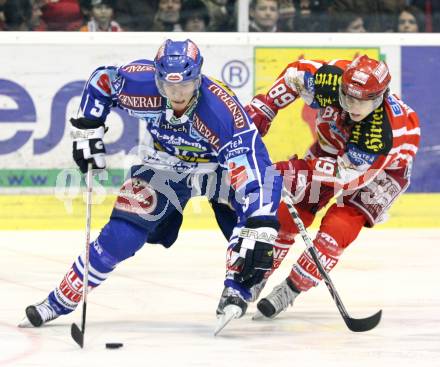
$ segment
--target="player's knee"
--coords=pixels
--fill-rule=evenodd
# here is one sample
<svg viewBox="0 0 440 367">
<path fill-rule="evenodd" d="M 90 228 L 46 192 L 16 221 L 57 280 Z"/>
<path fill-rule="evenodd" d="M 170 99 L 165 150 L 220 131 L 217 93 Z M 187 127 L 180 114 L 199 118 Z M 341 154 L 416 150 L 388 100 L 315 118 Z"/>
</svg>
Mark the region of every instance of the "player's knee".
<svg viewBox="0 0 440 367">
<path fill-rule="evenodd" d="M 335 203 L 327 212 L 321 224 L 319 232 L 327 235 L 334 239 L 337 243 L 339 248 L 344 249 L 350 245 L 357 237 L 366 221 L 364 215 L 358 210 L 356 208 L 345 205 L 344 207 L 338 207 Z"/>
<path fill-rule="evenodd" d="M 101 263 L 106 267 L 114 268 L 116 264 L 132 256 L 143 246 L 147 239 L 147 231 L 143 228 L 128 221 L 122 219 L 112 218 L 104 227 L 97 239 L 91 246 L 91 258 L 93 254 L 95 258 L 99 258 Z"/>
</svg>

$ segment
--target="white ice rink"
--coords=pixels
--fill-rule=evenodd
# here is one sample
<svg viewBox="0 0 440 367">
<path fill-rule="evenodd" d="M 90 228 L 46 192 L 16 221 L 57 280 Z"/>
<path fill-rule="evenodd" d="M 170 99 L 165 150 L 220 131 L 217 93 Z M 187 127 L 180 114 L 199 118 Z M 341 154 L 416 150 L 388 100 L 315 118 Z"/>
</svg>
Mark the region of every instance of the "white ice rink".
<svg viewBox="0 0 440 367">
<path fill-rule="evenodd" d="M 320 367 L 440 366 L 440 230 L 374 230 L 364 230 L 354 245 L 348 249 L 331 275 L 345 305 L 353 317 L 367 317 L 382 308 L 384 317 L 378 327 L 370 332 L 355 334 L 346 328 L 324 284 L 299 297 L 294 306 L 274 321 L 257 322 L 250 320 L 256 305 L 251 305 L 246 316 L 229 324 L 218 337 L 214 337 L 215 311 L 222 288 L 225 252 L 224 242 L 219 232 L 182 232 L 178 241 L 169 251 L 157 246 L 147 245 L 134 257 L 121 264 L 104 284 L 89 295 L 85 349 L 81 350 L 70 337 L 70 323 L 80 322 L 81 309 L 40 329 L 20 329 L 15 326 L 23 316 L 26 305 L 42 300 L 61 279 L 67 269 L 83 247 L 83 233 L 74 231 L 0 232 L 0 278 L 1 300 L 0 329 L 0 366 L 174 366 L 226 366 L 245 367 L 252 366 L 279 367 L 283 366 Z M 281 267 L 270 280 L 262 295 L 267 293 L 287 275 L 291 265 L 304 246 L 299 238 L 295 247 Z M 117 350 L 105 350 L 105 342 L 123 342 L 125 347 Z"/>
</svg>

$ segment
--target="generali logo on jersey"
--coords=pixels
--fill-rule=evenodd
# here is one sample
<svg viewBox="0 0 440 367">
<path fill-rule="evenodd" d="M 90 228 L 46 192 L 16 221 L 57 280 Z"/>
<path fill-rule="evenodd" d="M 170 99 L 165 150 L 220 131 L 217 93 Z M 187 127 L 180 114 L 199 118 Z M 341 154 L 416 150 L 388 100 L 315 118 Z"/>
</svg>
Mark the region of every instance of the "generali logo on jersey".
<svg viewBox="0 0 440 367">
<path fill-rule="evenodd" d="M 160 108 L 162 104 L 162 96 L 139 96 L 129 95 L 122 93 L 117 96 L 118 97 L 120 104 L 124 107 L 137 110 L 150 109 Z"/>
<path fill-rule="evenodd" d="M 129 73 L 135 73 L 149 71 L 154 71 L 155 69 L 153 65 L 137 64 L 130 64 L 123 67 L 122 70 Z"/>
<path fill-rule="evenodd" d="M 207 139 L 210 144 L 218 150 L 220 147 L 219 137 L 209 129 L 201 119 L 195 114 L 194 115 L 193 122 L 193 126 L 198 132 L 201 135 L 206 139 Z"/>
<path fill-rule="evenodd" d="M 221 88 L 214 84 L 212 84 L 207 87 L 212 93 L 218 96 L 231 112 L 233 116 L 235 126 L 239 129 L 243 128 L 245 125 L 245 118 L 241 110 L 237 104 L 231 96 Z"/>
</svg>

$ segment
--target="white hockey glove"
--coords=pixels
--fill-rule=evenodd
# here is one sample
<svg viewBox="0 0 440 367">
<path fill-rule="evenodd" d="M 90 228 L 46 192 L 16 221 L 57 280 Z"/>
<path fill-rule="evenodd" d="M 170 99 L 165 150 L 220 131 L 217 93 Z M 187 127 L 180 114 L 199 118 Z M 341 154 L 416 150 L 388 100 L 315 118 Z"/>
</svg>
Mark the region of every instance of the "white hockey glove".
<svg viewBox="0 0 440 367">
<path fill-rule="evenodd" d="M 239 241 L 230 250 L 228 268 L 228 274 L 233 273 L 234 280 L 239 282 L 249 288 L 256 284 L 260 283 L 263 279 L 265 273 L 271 270 L 273 263 L 273 246 L 277 237 L 277 233 L 280 225 L 276 219 L 269 219 L 249 218 L 246 223 L 245 227 L 241 229 L 239 236 Z"/>
<path fill-rule="evenodd" d="M 106 150 L 102 139 L 106 131 L 105 127 L 103 122 L 96 121 L 83 118 L 79 118 L 77 119 L 71 118 L 70 121 L 72 125 L 71 130 L 71 136 L 73 140 L 73 158 L 80 169 L 82 173 L 86 173 L 88 169 L 88 163 L 92 163 L 92 169 L 103 169 L 106 167 L 105 156 Z"/>
</svg>

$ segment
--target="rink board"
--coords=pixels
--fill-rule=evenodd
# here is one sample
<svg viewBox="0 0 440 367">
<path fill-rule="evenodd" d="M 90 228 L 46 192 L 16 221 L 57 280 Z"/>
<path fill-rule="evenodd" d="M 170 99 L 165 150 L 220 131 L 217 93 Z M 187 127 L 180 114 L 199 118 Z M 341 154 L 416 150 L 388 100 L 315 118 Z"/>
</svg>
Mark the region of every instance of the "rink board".
<svg viewBox="0 0 440 367">
<path fill-rule="evenodd" d="M 51 195 L 6 195 L 0 196 L 0 230 L 22 230 L 26 229 L 43 230 L 55 229 L 59 230 L 84 228 L 85 218 L 85 195 L 78 195 L 71 199 L 67 197 L 62 198 Z M 405 194 L 394 204 L 390 211 L 390 217 L 388 221 L 377 226 L 379 228 L 440 228 L 440 194 Z M 185 209 L 183 229 L 213 229 L 217 228 L 214 216 L 206 198 L 192 198 Z M 92 227 L 96 229 L 100 228 L 107 222 L 116 196 L 112 195 L 103 196 L 95 195 L 94 200 L 95 205 L 92 206 Z M 318 215 L 313 227 L 319 225 L 319 215 Z"/>
<path fill-rule="evenodd" d="M 23 32 L 3 32 L 0 36 L 0 45 L 4 54 L 14 56 L 5 60 L 0 71 L 0 193 L 4 193 L 4 188 L 27 187 L 48 187 L 47 181 L 53 180 L 57 171 L 73 167 L 69 129 L 69 118 L 76 115 L 84 84 L 92 71 L 100 65 L 121 65 L 139 58 L 153 58 L 159 44 L 168 37 L 179 38 L 187 35 L 156 33 L 150 37 L 140 34 L 117 34 L 113 35 L 61 33 L 39 35 Z M 215 34 L 191 34 L 191 38 L 199 45 L 204 57 L 204 73 L 222 81 L 230 86 L 243 104 L 247 104 L 254 94 L 264 91 L 288 63 L 302 58 L 313 59 L 350 59 L 357 55 L 366 54 L 372 57 L 386 60 L 392 74 L 391 89 L 406 100 L 421 115 L 422 141 L 411 188 L 411 192 L 439 192 L 438 178 L 439 166 L 438 153 L 440 144 L 437 124 L 438 108 L 436 101 L 440 52 L 440 41 L 433 35 L 406 35 L 404 40 L 397 35 L 385 34 L 380 35 L 318 34 L 277 34 L 276 38 L 269 34 L 223 34 L 217 39 Z M 311 126 L 314 113 L 301 100 L 280 112 L 269 135 L 264 139 L 273 160 L 284 159 L 295 153 L 301 156 L 313 140 L 314 130 Z M 134 119 L 121 110 L 113 109 L 107 119 L 109 129 L 105 137 L 108 168 L 128 170 L 127 156 L 137 151 L 134 147 L 145 143 L 145 122 Z M 417 56 L 425 61 L 423 68 L 418 68 Z M 28 54 L 39 62 L 29 63 Z M 34 175 L 34 169 L 44 173 Z M 14 174 L 21 169 L 22 174 Z"/>
<path fill-rule="evenodd" d="M 140 34 L 117 34 L 109 36 L 104 34 L 45 34 L 4 32 L 0 36 L 1 51 L 14 57 L 5 60 L 0 71 L 0 229 L 74 229 L 83 227 L 84 206 L 78 196 L 82 194 L 77 189 L 66 193 L 57 189 L 60 172 L 72 170 L 71 143 L 68 131 L 68 119 L 76 114 L 85 79 L 98 65 L 119 65 L 140 57 L 153 58 L 159 44 L 166 38 L 186 35 L 155 33 L 153 38 Z M 214 34 L 192 34 L 191 38 L 199 44 L 205 58 L 204 72 L 221 80 L 231 87 L 243 103 L 247 103 L 255 93 L 265 90 L 288 63 L 301 58 L 316 59 L 352 58 L 359 53 L 386 60 L 392 74 L 391 89 L 402 96 L 421 116 L 422 141 L 414 169 L 410 195 L 405 195 L 391 208 L 391 219 L 380 227 L 439 227 L 440 188 L 439 125 L 435 119 L 439 112 L 440 104 L 436 103 L 436 89 L 439 83 L 440 42 L 435 35 L 406 35 L 404 39 L 397 35 L 387 34 L 375 35 L 325 34 L 313 35 L 277 34 L 276 38 L 269 34 L 223 34 L 217 39 Z M 101 205 L 94 206 L 93 226 L 98 229 L 107 221 L 114 201 L 115 190 L 121 186 L 129 166 L 129 157 L 134 145 L 142 143 L 145 127 L 143 121 L 137 121 L 123 112 L 114 110 L 108 117 L 109 131 L 105 137 L 109 178 L 103 185 L 107 193 L 112 192 Z M 311 125 L 313 113 L 301 100 L 297 102 L 280 112 L 270 134 L 264 139 L 273 160 L 285 159 L 293 153 L 303 155 L 315 135 Z M 217 227 L 206 201 L 195 199 L 190 202 L 185 214 L 184 228 L 208 229 Z M 425 60 L 423 69 L 419 67 L 418 58 Z M 39 62 L 29 63 L 29 53 Z M 59 201 L 65 195 L 76 199 Z M 53 54 L 58 57 L 54 63 Z"/>
</svg>

